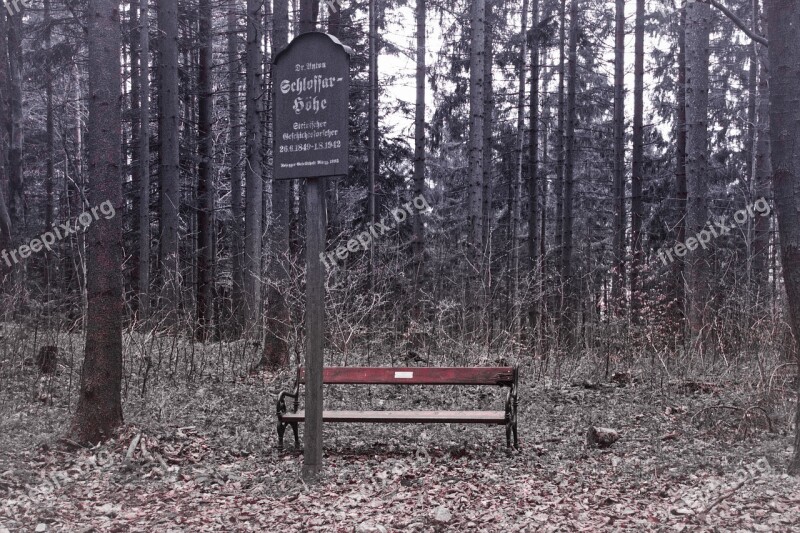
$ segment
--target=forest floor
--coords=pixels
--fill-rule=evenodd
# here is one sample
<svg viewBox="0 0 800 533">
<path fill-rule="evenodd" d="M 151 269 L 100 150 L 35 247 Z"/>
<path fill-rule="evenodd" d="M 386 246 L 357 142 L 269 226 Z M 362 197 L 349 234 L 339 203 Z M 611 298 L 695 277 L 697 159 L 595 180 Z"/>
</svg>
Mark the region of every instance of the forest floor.
<svg viewBox="0 0 800 533">
<path fill-rule="evenodd" d="M 535 369 L 523 367 L 519 414 L 520 450 L 507 450 L 502 426 L 328 424 L 325 429 L 325 473 L 319 484 L 307 487 L 301 480 L 302 452 L 294 449 L 289 430 L 286 451 L 276 450 L 275 396 L 293 383 L 291 372 L 265 373 L 220 379 L 207 376 L 189 380 L 152 375 L 144 396 L 125 379 L 125 425 L 113 439 L 93 449 L 73 449 L 65 439 L 74 404 L 75 371 L 62 371 L 43 384 L 31 367 L 9 369 L 0 356 L 0 533 L 36 531 L 97 532 L 263 531 L 800 531 L 800 481 L 784 474 L 791 454 L 791 416 L 796 396 L 775 386 L 769 398 L 742 382 L 721 379 L 641 381 L 633 371 L 628 382 L 606 382 L 575 366 L 568 377 L 535 377 Z M 328 405 L 486 408 L 502 409 L 503 392 L 493 388 L 326 387 Z M 622 437 L 608 449 L 587 448 L 585 437 L 590 424 L 617 429 Z"/>
</svg>

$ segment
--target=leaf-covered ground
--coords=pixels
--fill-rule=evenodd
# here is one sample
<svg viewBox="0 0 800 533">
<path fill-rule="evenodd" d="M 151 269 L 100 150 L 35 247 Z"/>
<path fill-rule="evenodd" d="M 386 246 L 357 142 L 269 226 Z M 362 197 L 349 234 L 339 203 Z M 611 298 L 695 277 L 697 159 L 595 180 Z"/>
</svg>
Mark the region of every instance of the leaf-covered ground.
<svg viewBox="0 0 800 533">
<path fill-rule="evenodd" d="M 276 451 L 274 401 L 277 391 L 290 385 L 290 373 L 256 375 L 224 382 L 206 377 L 192 383 L 162 378 L 144 396 L 130 389 L 125 406 L 127 425 L 110 441 L 96 448 L 75 450 L 63 439 L 70 419 L 69 373 L 61 373 L 43 391 L 32 371 L 16 380 L 5 379 L 0 401 L 0 532 L 41 531 L 472 531 L 800 531 L 800 481 L 785 475 L 792 443 L 787 414 L 794 398 L 790 396 L 749 409 L 753 395 L 736 383 L 716 382 L 604 383 L 600 381 L 532 379 L 533 370 L 524 368 L 520 405 L 520 451 L 507 451 L 502 426 L 375 425 L 326 425 L 325 476 L 318 485 L 306 486 L 300 479 L 303 453 L 293 448 L 289 430 L 286 451 Z M 503 391 L 487 388 L 326 387 L 330 405 L 419 408 L 423 405 L 502 408 Z M 621 438 L 609 449 L 587 448 L 584 439 L 590 424 L 619 430 Z"/>
</svg>

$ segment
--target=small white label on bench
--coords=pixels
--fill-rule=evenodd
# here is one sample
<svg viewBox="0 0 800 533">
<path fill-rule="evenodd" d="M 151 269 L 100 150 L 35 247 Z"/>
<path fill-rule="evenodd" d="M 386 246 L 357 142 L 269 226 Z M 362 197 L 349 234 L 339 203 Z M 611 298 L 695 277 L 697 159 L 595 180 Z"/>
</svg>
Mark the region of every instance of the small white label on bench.
<svg viewBox="0 0 800 533">
<path fill-rule="evenodd" d="M 413 372 L 395 372 L 395 379 L 413 379 Z"/>
</svg>

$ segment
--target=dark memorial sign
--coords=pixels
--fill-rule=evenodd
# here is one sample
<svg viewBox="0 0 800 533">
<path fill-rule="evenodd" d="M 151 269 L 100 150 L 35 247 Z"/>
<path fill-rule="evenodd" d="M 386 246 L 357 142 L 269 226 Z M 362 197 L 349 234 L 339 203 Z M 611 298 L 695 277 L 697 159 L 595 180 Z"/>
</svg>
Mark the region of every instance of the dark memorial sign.
<svg viewBox="0 0 800 533">
<path fill-rule="evenodd" d="M 297 37 L 275 57 L 273 82 L 274 104 L 274 179 L 284 179 L 339 176 L 348 174 L 348 104 L 350 80 L 349 65 L 351 50 L 334 37 L 320 32 L 308 32 Z"/>
</svg>

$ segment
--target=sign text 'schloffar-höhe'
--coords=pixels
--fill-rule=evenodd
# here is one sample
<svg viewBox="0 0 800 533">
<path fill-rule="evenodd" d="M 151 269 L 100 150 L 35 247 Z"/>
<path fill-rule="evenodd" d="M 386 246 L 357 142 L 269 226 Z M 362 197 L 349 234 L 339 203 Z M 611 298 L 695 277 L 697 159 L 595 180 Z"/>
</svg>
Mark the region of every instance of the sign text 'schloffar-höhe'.
<svg viewBox="0 0 800 533">
<path fill-rule="evenodd" d="M 275 179 L 287 179 L 346 175 L 348 171 L 348 121 L 349 63 L 350 49 L 342 45 L 335 37 L 319 32 L 309 32 L 301 35 L 276 56 L 274 68 L 274 118 L 275 122 L 274 151 Z"/>
</svg>

